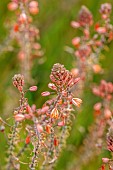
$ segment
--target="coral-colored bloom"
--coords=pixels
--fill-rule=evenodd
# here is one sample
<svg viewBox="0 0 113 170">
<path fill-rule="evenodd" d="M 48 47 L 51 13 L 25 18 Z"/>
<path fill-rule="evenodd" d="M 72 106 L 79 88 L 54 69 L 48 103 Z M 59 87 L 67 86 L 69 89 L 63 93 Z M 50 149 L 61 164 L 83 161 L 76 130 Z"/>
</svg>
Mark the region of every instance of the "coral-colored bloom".
<svg viewBox="0 0 113 170">
<path fill-rule="evenodd" d="M 37 124 L 37 129 L 39 133 L 43 132 L 43 127 L 39 124 Z"/>
<path fill-rule="evenodd" d="M 55 107 L 51 112 L 50 117 L 53 118 L 58 119 L 59 117 L 59 113 L 57 109 Z"/>
<path fill-rule="evenodd" d="M 55 136 L 54 141 L 54 145 L 57 146 L 58 146 L 59 143 L 57 138 Z"/>
<path fill-rule="evenodd" d="M 79 47 L 80 43 L 80 37 L 76 37 L 72 39 L 72 43 L 75 47 Z"/>
<path fill-rule="evenodd" d="M 58 121 L 58 126 L 64 126 L 65 124 L 65 122 L 63 121 L 59 122 Z"/>
<path fill-rule="evenodd" d="M 51 126 L 50 125 L 46 125 L 46 132 L 50 134 L 51 132 Z"/>
<path fill-rule="evenodd" d="M 31 140 L 29 135 L 28 137 L 27 135 L 25 142 L 27 144 L 29 144 Z"/>
<path fill-rule="evenodd" d="M 8 9 L 11 11 L 13 11 L 17 9 L 18 8 L 18 4 L 14 2 L 10 2 L 8 5 Z"/>
<path fill-rule="evenodd" d="M 72 102 L 75 106 L 80 107 L 81 103 L 82 105 L 82 100 L 78 98 L 74 98 L 73 97 Z"/>
<path fill-rule="evenodd" d="M 108 158 L 102 158 L 103 163 L 108 163 L 110 159 Z"/>
</svg>

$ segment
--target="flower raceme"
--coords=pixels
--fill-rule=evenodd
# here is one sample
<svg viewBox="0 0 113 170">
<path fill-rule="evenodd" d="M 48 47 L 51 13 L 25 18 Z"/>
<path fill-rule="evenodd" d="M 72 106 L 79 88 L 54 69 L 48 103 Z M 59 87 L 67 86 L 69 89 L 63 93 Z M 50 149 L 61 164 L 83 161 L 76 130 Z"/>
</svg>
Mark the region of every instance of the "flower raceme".
<svg viewBox="0 0 113 170">
<path fill-rule="evenodd" d="M 11 23 L 12 27 L 10 30 L 10 43 L 14 40 L 16 40 L 17 44 L 19 45 L 18 58 L 20 62 L 21 73 L 24 75 L 25 73 L 25 76 L 27 83 L 30 81 L 31 77 L 30 73 L 30 69 L 32 66 L 32 61 L 36 58 L 40 58 L 43 54 L 42 49 L 41 51 L 41 46 L 38 41 L 39 41 L 40 37 L 39 33 L 39 29 L 36 28 L 33 24 L 33 20 L 32 15 L 35 15 L 39 13 L 39 9 L 38 2 L 34 0 L 11 0 L 8 5 L 8 9 L 15 12 L 15 16 L 16 16 L 15 22 Z M 14 50 L 14 47 L 13 48 Z"/>
<path fill-rule="evenodd" d="M 51 92 L 47 91 L 40 93 L 44 97 L 48 96 L 51 98 L 45 102 L 42 107 L 43 108 L 36 109 L 36 106 L 34 105 L 30 107 L 28 100 L 25 96 L 26 92 L 29 91 L 33 92 L 37 90 L 37 86 L 31 86 L 28 90 L 24 90 L 24 76 L 20 74 L 15 75 L 12 80 L 13 80 L 13 84 L 18 90 L 20 94 L 20 106 L 16 108 L 15 108 L 13 117 L 15 121 L 15 123 L 21 126 L 22 126 L 24 120 L 24 125 L 27 132 L 27 136 L 25 140 L 25 144 L 23 147 L 22 151 L 19 152 L 18 155 L 26 149 L 28 145 L 33 145 L 34 147 L 33 154 L 32 158 L 30 158 L 29 168 L 32 169 L 37 167 L 37 163 L 39 155 L 43 153 L 44 157 L 44 162 L 42 166 L 46 165 L 50 162 L 52 164 L 56 161 L 63 146 L 63 141 L 67 139 L 67 133 L 69 134 L 68 130 L 71 125 L 69 122 L 71 122 L 71 112 L 74 110 L 73 105 L 77 106 L 78 107 L 82 104 L 82 100 L 78 98 L 74 98 L 72 92 L 71 93 L 71 88 L 79 82 L 80 78 L 77 78 L 73 77 L 72 73 L 67 70 L 66 70 L 65 66 L 58 63 L 57 63 L 53 65 L 50 76 L 51 81 L 48 85 L 49 88 L 55 92 Z M 16 164 L 16 160 L 12 159 L 14 154 L 16 158 L 15 152 L 11 154 L 8 166 L 11 167 Z M 27 120 L 31 121 L 30 125 L 26 120 Z M 14 144 L 13 148 L 16 148 L 16 145 Z M 19 135 L 17 130 L 16 134 L 18 134 Z M 53 96 L 52 98 L 52 94 L 54 94 Z M 63 132 L 63 137 L 62 135 Z M 13 137 L 14 138 L 17 136 Z M 36 152 L 39 151 L 41 152 Z"/>
<path fill-rule="evenodd" d="M 106 4 L 102 4 L 99 11 L 102 19 L 102 22 L 98 21 L 99 22 L 94 23 L 92 14 L 87 7 L 83 6 L 81 8 L 79 12 L 77 21 L 73 21 L 71 22 L 71 26 L 74 28 L 80 29 L 81 32 L 82 30 L 82 36 L 78 36 L 73 38 L 72 41 L 72 45 L 73 45 L 75 49 L 73 53 L 77 60 L 78 71 L 77 76 L 81 77 L 81 80 L 86 80 L 87 76 L 87 74 L 89 71 L 90 70 L 97 74 L 98 73 L 103 73 L 103 69 L 101 67 L 99 63 L 99 57 L 101 52 L 105 49 L 104 47 L 113 40 L 113 26 L 110 19 L 110 15 L 112 10 L 112 7 L 110 3 L 104 3 Z M 94 28 L 94 32 L 92 34 L 91 26 L 95 27 Z"/>
</svg>

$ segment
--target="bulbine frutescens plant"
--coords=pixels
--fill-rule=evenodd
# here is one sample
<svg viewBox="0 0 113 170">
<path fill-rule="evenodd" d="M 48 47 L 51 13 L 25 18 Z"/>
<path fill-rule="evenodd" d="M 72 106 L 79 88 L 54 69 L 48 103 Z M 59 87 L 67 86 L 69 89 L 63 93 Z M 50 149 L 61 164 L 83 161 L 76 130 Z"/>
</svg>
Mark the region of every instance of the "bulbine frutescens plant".
<svg viewBox="0 0 113 170">
<path fill-rule="evenodd" d="M 53 169 L 63 147 L 65 147 L 66 140 L 69 134 L 75 114 L 73 114 L 74 109 L 73 105 L 79 107 L 83 101 L 79 98 L 75 98 L 72 92 L 76 83 L 80 80 L 82 85 L 78 85 L 77 91 L 77 96 L 81 96 L 81 91 L 84 93 L 83 87 L 87 80 L 87 75 L 91 75 L 89 76 L 92 77 L 92 68 L 95 73 L 102 72 L 102 70 L 99 64 L 99 58 L 98 60 L 100 54 L 107 44 L 113 40 L 113 27 L 110 21 L 111 5 L 107 3 L 102 4 L 100 11 L 102 21 L 95 24 L 95 30 L 93 35 L 90 30 L 93 24 L 93 17 L 90 11 L 84 6 L 80 9 L 78 20 L 77 22 L 73 21 L 71 25 L 75 28 L 79 28 L 83 32 L 83 36 L 79 37 L 75 37 L 72 41 L 73 45 L 76 47 L 76 51 L 74 53 L 77 58 L 77 69 L 72 70 L 72 73 L 67 70 L 64 66 L 58 63 L 54 65 L 51 71 L 50 78 L 51 82 L 47 86 L 53 91 L 45 91 L 40 94 L 44 97 L 50 96 L 50 99 L 45 102 L 42 107 L 37 109 L 35 105 L 30 106 L 27 98 L 26 97 L 26 93 L 29 91 L 36 91 L 38 86 L 33 86 L 26 90 L 25 87 L 24 78 L 28 82 L 30 75 L 30 65 L 32 57 L 40 56 L 41 53 L 39 44 L 35 42 L 39 35 L 39 31 L 35 27 L 31 25 L 32 19 L 29 14 L 37 14 L 39 9 L 37 1 L 23 0 L 12 0 L 8 5 L 8 10 L 17 10 L 17 21 L 13 27 L 12 34 L 12 38 L 16 38 L 19 43 L 20 47 L 19 58 L 22 62 L 22 71 L 25 76 L 18 74 L 13 77 L 13 84 L 18 90 L 20 94 L 19 106 L 14 109 L 13 118 L 14 125 L 10 125 L 1 119 L 0 120 L 1 124 L 0 128 L 1 132 L 4 132 L 4 127 L 7 126 L 11 127 L 10 135 L 9 133 L 8 138 L 8 150 L 7 169 L 21 169 L 21 164 L 31 170 L 34 170 L 38 168 L 42 170 L 51 170 Z M 107 142 L 108 148 L 111 152 L 113 151 L 112 146 L 112 130 L 111 123 L 112 125 L 111 116 L 112 116 L 111 111 L 107 106 L 106 108 L 106 102 L 109 105 L 108 101 L 104 101 L 105 105 L 101 103 L 97 103 L 94 108 L 95 108 L 98 114 L 100 114 L 100 109 L 102 109 L 103 114 L 101 115 L 99 121 L 97 118 L 94 125 L 90 130 L 91 134 L 85 141 L 86 146 L 92 137 L 93 142 L 89 145 L 91 154 L 91 152 L 96 140 L 98 146 L 101 148 L 102 141 L 104 137 L 104 130 L 106 129 L 106 125 L 110 125 L 109 131 L 107 135 Z M 108 84 L 103 81 L 102 86 L 104 90 L 106 96 L 106 89 L 111 90 L 112 88 L 112 84 Z M 106 164 L 111 168 L 112 159 L 107 158 L 103 158 L 103 164 L 107 163 Z M 98 134 L 94 132 L 99 127 Z M 80 156 L 80 164 L 83 161 Z M 102 168 L 106 167 L 102 164 Z M 76 91 L 73 92 L 76 94 Z M 84 160 L 84 155 L 80 155 L 83 156 Z M 78 76 L 79 78 L 75 78 Z M 78 91 L 79 87 L 80 91 Z M 29 155 L 28 157 L 25 155 Z M 86 157 L 87 160 L 87 154 Z"/>
<path fill-rule="evenodd" d="M 101 20 L 94 22 L 93 15 L 86 6 L 82 6 L 79 12 L 77 21 L 72 21 L 71 24 L 72 27 L 80 30 L 82 34 L 81 36 L 77 36 L 72 39 L 72 43 L 74 47 L 73 53 L 71 49 L 71 51 L 76 58 L 76 67 L 77 69 L 72 68 L 72 73 L 80 77 L 81 77 L 81 90 L 80 88 L 81 92 L 84 86 L 85 82 L 92 81 L 92 74 L 93 72 L 97 74 L 98 73 L 103 73 L 103 70 L 100 64 L 100 57 L 104 49 L 105 50 L 106 49 L 108 44 L 113 40 L 113 26 L 111 22 L 111 16 L 112 8 L 111 4 L 107 3 L 103 4 L 102 4 L 99 10 L 100 16 L 101 16 Z"/>
<path fill-rule="evenodd" d="M 96 103 L 94 106 L 94 108 L 96 119 L 98 122 L 98 126 L 95 127 L 98 129 L 99 129 L 97 133 L 95 128 L 95 135 L 97 138 L 97 140 L 95 142 L 98 148 L 99 147 L 101 149 L 105 148 L 105 150 L 109 150 L 110 152 L 109 158 L 103 157 L 102 159 L 103 165 L 101 167 L 102 170 L 105 170 L 107 168 L 110 170 L 112 170 L 113 168 L 113 154 L 112 156 L 113 148 L 113 108 L 112 104 L 113 100 L 113 83 L 109 82 L 107 82 L 104 80 L 102 80 L 99 86 L 94 87 L 93 89 L 93 93 L 98 96 L 101 97 L 101 102 Z"/>
<path fill-rule="evenodd" d="M 90 85 L 92 82 L 93 72 L 97 74 L 98 73 L 103 73 L 103 70 L 100 65 L 100 57 L 102 53 L 102 51 L 106 49 L 107 45 L 113 40 L 113 26 L 111 22 L 110 16 L 112 11 L 112 6 L 108 3 L 104 3 L 106 4 L 102 4 L 99 11 L 101 16 L 101 21 L 94 23 L 93 16 L 92 14 L 87 7 L 83 6 L 82 6 L 78 16 L 78 20 L 76 21 L 72 21 L 71 23 L 72 27 L 76 28 L 82 31 L 82 36 L 79 37 L 79 36 L 72 39 L 72 44 L 74 45 L 75 49 L 74 51 L 70 50 L 74 55 L 77 59 L 76 60 L 77 69 L 72 68 L 72 73 L 73 75 L 81 77 L 81 86 L 79 83 L 78 91 L 80 95 L 83 94 L 84 90 L 84 85 L 90 81 Z M 104 81 L 101 81 L 100 90 L 101 91 L 102 89 L 102 94 L 99 93 L 99 90 L 93 89 L 94 93 L 98 92 L 98 96 L 99 95 L 103 98 L 104 98 L 103 104 L 101 103 L 97 103 L 93 109 L 97 109 L 95 113 L 100 115 L 95 115 L 94 121 L 93 125 L 89 128 L 89 133 L 84 141 L 84 146 L 81 147 L 80 152 L 80 156 L 78 160 L 72 163 L 72 170 L 77 169 L 77 170 L 81 169 L 82 165 L 82 163 L 84 164 L 88 164 L 88 162 L 97 156 L 99 156 L 102 150 L 103 142 L 105 145 L 106 141 L 106 132 L 109 123 L 112 124 L 112 112 L 110 106 L 109 106 L 111 102 L 112 96 L 112 87 L 113 87 L 111 82 L 108 83 Z M 107 159 L 103 159 L 103 163 L 105 163 L 108 165 L 109 169 L 112 169 L 112 159 L 110 159 L 107 163 Z M 107 142 L 111 149 L 112 141 L 112 137 L 107 138 L 108 142 Z M 103 111 L 102 115 L 100 112 L 100 107 Z M 103 164 L 101 168 L 105 169 L 106 168 Z M 112 128 L 110 128 L 110 135 L 112 130 Z M 88 145 L 89 149 L 86 149 Z M 93 24 L 94 28 L 92 29 Z M 92 139 L 92 142 L 89 141 Z"/>
<path fill-rule="evenodd" d="M 15 40 L 19 46 L 18 57 L 18 61 L 19 59 L 21 73 L 25 76 L 26 81 L 29 82 L 31 78 L 31 74 L 30 71 L 32 67 L 33 61 L 34 59 L 39 58 L 43 55 L 43 53 L 41 49 L 41 45 L 39 43 L 40 35 L 39 30 L 33 23 L 33 19 L 32 15 L 35 15 L 39 13 L 39 6 L 37 1 L 29 0 L 11 0 L 11 2 L 9 2 L 8 7 L 9 10 L 14 12 L 14 21 L 9 24 L 13 25 L 9 27 L 11 27 L 10 35 L 9 39 L 12 41 L 14 41 Z M 14 48 L 13 46 L 12 48 Z"/>
<path fill-rule="evenodd" d="M 50 76 L 51 81 L 47 86 L 55 92 L 50 92 L 48 91 L 42 92 L 42 96 L 54 95 L 50 99 L 45 102 L 41 109 L 37 109 L 35 105 L 30 107 L 28 100 L 24 95 L 29 91 L 36 91 L 38 86 L 33 86 L 28 89 L 24 89 L 24 76 L 20 74 L 15 75 L 13 78 L 13 84 L 18 90 L 20 94 L 19 107 L 14 109 L 13 118 L 14 123 L 11 127 L 11 131 L 9 135 L 8 144 L 8 150 L 7 169 L 21 169 L 21 164 L 27 164 L 27 168 L 34 170 L 38 165 L 42 169 L 52 169 L 63 147 L 64 147 L 66 138 L 68 137 L 71 125 L 71 119 L 75 116 L 73 113 L 74 110 L 73 105 L 78 107 L 82 104 L 82 100 L 74 97 L 70 89 L 79 82 L 79 78 L 74 78 L 72 74 L 67 70 L 66 70 L 64 66 L 58 63 L 53 66 Z M 25 159 L 26 160 L 21 160 L 22 155 L 26 154 L 26 149 L 29 154 L 29 158 Z M 8 124 L 2 120 L 3 126 Z"/>
</svg>

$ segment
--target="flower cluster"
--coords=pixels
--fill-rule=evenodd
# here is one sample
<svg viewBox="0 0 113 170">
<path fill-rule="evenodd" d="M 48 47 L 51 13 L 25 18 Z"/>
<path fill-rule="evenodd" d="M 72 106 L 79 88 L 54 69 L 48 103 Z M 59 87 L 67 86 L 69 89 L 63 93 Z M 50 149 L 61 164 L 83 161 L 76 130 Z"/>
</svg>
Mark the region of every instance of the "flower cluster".
<svg viewBox="0 0 113 170">
<path fill-rule="evenodd" d="M 19 45 L 20 49 L 18 53 L 18 58 L 20 62 L 21 70 L 22 74 L 25 74 L 26 80 L 29 81 L 30 77 L 30 69 L 32 66 L 32 60 L 36 58 L 40 58 L 43 54 L 42 49 L 41 51 L 41 46 L 38 41 L 39 41 L 40 37 L 39 33 L 39 29 L 38 29 L 32 24 L 33 20 L 34 19 L 30 16 L 32 15 L 35 15 L 39 13 L 39 11 L 38 2 L 36 1 L 25 0 L 18 1 L 12 0 L 8 5 L 8 9 L 11 11 L 15 11 L 16 19 L 14 20 L 16 20 L 13 24 L 10 35 L 10 39 L 15 40 L 16 40 Z"/>
<path fill-rule="evenodd" d="M 88 74 L 89 70 L 91 75 L 91 70 L 95 73 L 102 73 L 102 69 L 99 63 L 99 58 L 100 54 L 107 44 L 113 40 L 113 25 L 111 24 L 110 17 L 111 11 L 112 9 L 111 4 L 107 3 L 101 5 L 100 10 L 99 9 L 102 19 L 102 21 L 98 21 L 97 23 L 94 23 L 92 14 L 87 7 L 83 6 L 82 6 L 78 16 L 78 20 L 76 21 L 72 21 L 71 24 L 73 28 L 77 28 L 81 30 L 83 34 L 81 37 L 75 37 L 72 39 L 72 43 L 75 48 L 74 54 L 77 58 L 78 73 L 78 77 L 79 75 L 83 81 L 84 80 L 87 78 L 87 72 Z M 93 25 L 94 27 L 94 31 L 92 32 L 91 26 Z"/>
<path fill-rule="evenodd" d="M 80 29 L 83 35 L 80 37 L 73 37 L 72 43 L 75 49 L 74 54 L 77 58 L 77 64 L 78 68 L 74 69 L 70 72 L 61 64 L 57 63 L 53 65 L 50 76 L 50 82 L 48 85 L 49 90 L 41 93 L 41 97 L 49 97 L 42 106 L 41 108 L 37 108 L 34 104 L 31 107 L 26 96 L 27 91 L 34 92 L 38 89 L 37 86 L 32 86 L 25 90 L 25 82 L 28 82 L 30 78 L 31 61 L 33 58 L 42 56 L 41 46 L 37 41 L 39 38 L 39 31 L 36 27 L 32 25 L 32 19 L 31 15 L 35 15 L 38 14 L 39 10 L 38 2 L 34 0 L 11 0 L 8 5 L 8 9 L 11 11 L 15 11 L 16 21 L 14 24 L 10 35 L 12 39 L 16 39 L 20 47 L 18 55 L 21 65 L 23 75 L 17 74 L 12 78 L 13 84 L 18 90 L 20 94 L 19 106 L 15 108 L 12 116 L 14 124 L 12 125 L 7 123 L 0 118 L 0 132 L 4 132 L 6 124 L 11 128 L 10 133 L 8 136 L 8 156 L 7 169 L 21 169 L 21 164 L 27 164 L 30 170 L 34 170 L 39 167 L 42 170 L 54 169 L 55 164 L 66 142 L 67 137 L 69 136 L 73 121 L 76 116 L 74 112 L 75 106 L 79 108 L 83 101 L 79 97 L 83 91 L 84 83 L 85 85 L 88 76 L 92 79 L 92 68 L 95 73 L 102 73 L 102 69 L 99 63 L 99 58 L 100 54 L 107 44 L 113 40 L 113 26 L 111 23 L 110 17 L 112 10 L 111 4 L 108 3 L 102 4 L 99 11 L 101 16 L 101 21 L 94 23 L 93 16 L 87 7 L 82 6 L 79 13 L 77 21 L 72 21 L 71 23 L 72 27 Z M 102 80 L 99 86 L 94 86 L 92 90 L 95 96 L 100 97 L 100 101 L 94 105 L 94 123 L 89 129 L 89 133 L 84 141 L 84 146 L 81 150 L 85 153 L 80 153 L 79 165 L 74 163 L 74 169 L 79 169 L 82 163 L 86 163 L 94 157 L 100 154 L 103 147 L 112 154 L 113 150 L 113 112 L 112 108 L 113 94 L 113 83 Z M 113 159 L 111 158 L 103 157 L 101 169 L 105 170 L 106 166 L 109 170 L 113 170 Z M 29 152 L 30 157 L 23 161 L 22 154 L 26 154 L 26 152 Z M 91 31 L 93 26 L 94 28 L 94 32 Z M 78 83 L 76 90 L 74 90 L 77 84 Z M 77 82 L 80 80 L 81 84 Z M 76 93 L 78 96 L 74 97 Z M 38 163 L 39 159 L 41 163 Z M 27 150 L 29 145 L 29 150 Z"/>
<path fill-rule="evenodd" d="M 13 85 L 19 90 L 20 94 L 20 106 L 15 109 L 13 117 L 14 117 L 15 123 L 16 128 L 13 128 L 13 135 L 10 135 L 10 140 L 11 140 L 9 148 L 9 152 L 10 154 L 9 158 L 8 167 L 17 167 L 16 165 L 18 159 L 18 168 L 21 162 L 19 158 L 19 156 L 20 158 L 22 153 L 24 153 L 28 145 L 28 144 L 32 144 L 34 148 L 32 157 L 29 164 L 29 167 L 31 170 L 36 168 L 38 162 L 39 154 L 43 156 L 43 163 L 41 168 L 46 169 L 47 164 L 51 164 L 48 166 L 53 166 L 53 164 L 57 159 L 66 139 L 68 135 L 69 127 L 71 127 L 71 115 L 73 110 L 73 106 L 71 105 L 74 105 L 78 107 L 82 104 L 82 100 L 78 98 L 74 98 L 72 92 L 71 94 L 71 89 L 79 80 L 79 78 L 74 78 L 72 74 L 67 70 L 66 70 L 64 66 L 58 63 L 53 66 L 50 76 L 51 81 L 48 85 L 48 87 L 52 90 L 54 90 L 56 94 L 53 98 L 46 101 L 40 109 L 36 109 L 36 106 L 34 105 L 31 107 L 29 106 L 27 98 L 25 98 L 25 95 L 28 90 L 30 91 L 36 91 L 38 87 L 34 86 L 31 87 L 27 90 L 24 90 L 24 76 L 19 74 L 15 75 L 13 78 Z M 14 140 L 16 141 L 16 136 L 18 136 L 18 129 L 17 131 L 19 124 L 22 128 L 23 120 L 25 125 L 24 125 L 27 132 L 27 136 L 25 140 L 25 145 L 24 143 L 23 150 L 22 148 L 16 156 L 13 149 L 12 151 L 11 149 L 11 143 L 13 143 L 13 148 L 17 148 L 16 147 Z M 42 96 L 47 96 L 53 93 L 54 92 L 44 91 L 46 92 L 42 92 Z M 28 125 L 27 120 L 33 122 L 29 124 Z M 15 132 L 16 130 L 15 135 L 14 134 L 14 130 Z"/>
<path fill-rule="evenodd" d="M 113 152 L 113 126 L 112 128 L 113 120 L 112 118 L 113 114 L 112 102 L 113 100 L 113 83 L 109 82 L 104 81 L 106 80 L 101 80 L 100 84 L 97 87 L 96 85 L 92 88 L 92 92 L 101 99 L 99 102 L 94 105 L 94 120 L 93 124 L 89 127 L 89 133 L 86 137 L 83 142 L 84 144 L 85 145 L 81 146 L 80 153 L 79 152 L 80 156 L 79 158 L 81 160 L 81 164 L 87 164 L 95 157 L 99 156 L 101 153 L 103 148 L 105 148 L 111 152 Z M 103 170 L 108 167 L 109 169 L 110 170 L 111 170 L 112 166 L 112 158 L 104 158 L 103 156 L 102 160 L 102 164 L 101 169 L 103 168 Z M 77 168 L 78 170 L 81 166 L 79 163 L 79 159 L 78 161 L 78 162 L 72 164 Z M 108 132 L 106 136 L 106 134 L 107 130 Z M 91 143 L 90 141 L 91 139 Z M 88 149 L 87 147 L 88 145 Z"/>
</svg>

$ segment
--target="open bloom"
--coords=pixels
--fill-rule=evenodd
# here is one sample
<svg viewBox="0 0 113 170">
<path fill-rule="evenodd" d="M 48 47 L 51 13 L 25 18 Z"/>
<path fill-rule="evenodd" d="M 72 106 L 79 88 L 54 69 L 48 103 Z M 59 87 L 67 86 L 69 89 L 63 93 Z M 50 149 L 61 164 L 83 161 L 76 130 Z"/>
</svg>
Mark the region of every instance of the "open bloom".
<svg viewBox="0 0 113 170">
<path fill-rule="evenodd" d="M 80 107 L 81 103 L 82 105 L 82 100 L 78 98 L 74 98 L 73 97 L 72 102 L 75 106 Z"/>
<path fill-rule="evenodd" d="M 59 117 L 59 113 L 57 109 L 55 108 L 54 108 L 51 113 L 50 117 L 53 118 L 58 119 Z"/>
</svg>

